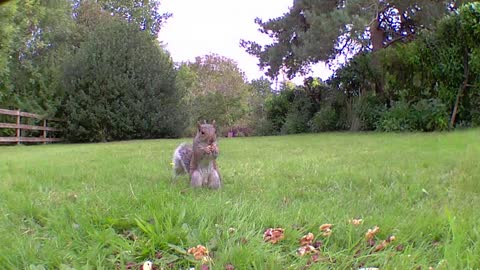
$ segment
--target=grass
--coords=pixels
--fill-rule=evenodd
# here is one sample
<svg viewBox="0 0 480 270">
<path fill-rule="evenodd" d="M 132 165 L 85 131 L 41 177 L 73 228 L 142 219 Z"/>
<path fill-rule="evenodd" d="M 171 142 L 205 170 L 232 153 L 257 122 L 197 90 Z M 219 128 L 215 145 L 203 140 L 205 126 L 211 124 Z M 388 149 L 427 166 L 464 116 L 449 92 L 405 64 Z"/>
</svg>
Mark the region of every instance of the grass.
<svg viewBox="0 0 480 270">
<path fill-rule="evenodd" d="M 172 151 L 181 140 L 153 140 L 88 144 L 0 147 L 0 265 L 5 269 L 123 269 L 150 259 L 159 267 L 184 268 L 201 265 L 184 251 L 199 244 L 207 246 L 213 259 L 212 269 L 225 269 L 225 265 L 232 264 L 237 269 L 300 269 L 308 263 L 310 256 L 299 257 L 296 253 L 299 238 L 311 231 L 322 242 L 320 262 L 311 265 L 311 269 L 356 269 L 360 267 L 378 267 L 382 269 L 420 269 L 480 269 L 480 211 L 480 129 L 449 133 L 407 134 L 363 134 L 333 133 L 316 135 L 223 139 L 219 143 L 221 153 L 218 161 L 225 186 L 219 191 L 189 188 L 186 176 L 172 185 L 170 164 Z M 384 250 L 374 253 L 364 239 L 365 232 L 376 224 L 382 229 L 375 239 L 377 243 L 393 234 L 397 239 Z M 277 244 L 264 243 L 263 232 L 270 227 L 285 228 L 285 238 Z M 324 223 L 334 223 L 331 237 L 322 237 L 318 227 Z M 347 222 L 353 217 L 361 217 L 365 222 L 356 228 Z"/>
</svg>

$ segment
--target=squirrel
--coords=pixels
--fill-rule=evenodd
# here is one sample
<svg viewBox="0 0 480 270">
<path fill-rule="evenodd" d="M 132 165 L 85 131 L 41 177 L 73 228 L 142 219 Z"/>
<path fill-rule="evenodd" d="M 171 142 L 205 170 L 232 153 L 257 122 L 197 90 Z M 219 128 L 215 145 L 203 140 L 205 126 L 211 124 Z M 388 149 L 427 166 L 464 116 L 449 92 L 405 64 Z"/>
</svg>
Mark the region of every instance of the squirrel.
<svg viewBox="0 0 480 270">
<path fill-rule="evenodd" d="M 210 125 L 205 120 L 203 124 L 198 122 L 196 135 L 193 140 L 193 145 L 182 143 L 175 149 L 173 157 L 174 179 L 183 174 L 189 174 L 190 178 L 190 183 L 192 187 L 199 187 L 206 186 L 213 189 L 217 189 L 221 187 L 221 178 L 217 168 L 216 159 L 219 154 L 219 149 L 217 144 L 216 127 L 215 119 Z"/>
</svg>

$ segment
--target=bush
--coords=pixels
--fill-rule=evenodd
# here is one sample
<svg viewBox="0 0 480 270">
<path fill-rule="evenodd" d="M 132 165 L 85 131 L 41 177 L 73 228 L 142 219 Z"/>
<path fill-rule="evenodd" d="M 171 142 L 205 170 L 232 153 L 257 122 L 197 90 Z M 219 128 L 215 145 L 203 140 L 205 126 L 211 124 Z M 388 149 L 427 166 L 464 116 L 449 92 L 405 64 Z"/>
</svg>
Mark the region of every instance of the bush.
<svg viewBox="0 0 480 270">
<path fill-rule="evenodd" d="M 338 116 L 335 110 L 332 106 L 327 105 L 322 107 L 313 117 L 310 122 L 310 128 L 313 132 L 332 131 L 337 129 Z"/>
<path fill-rule="evenodd" d="M 275 131 L 273 123 L 268 119 L 266 118 L 262 118 L 257 121 L 256 120 L 253 127 L 254 131 L 254 135 L 259 136 L 263 136 L 276 135 L 279 133 Z"/>
<path fill-rule="evenodd" d="M 403 101 L 395 102 L 392 107 L 383 114 L 380 120 L 377 125 L 377 129 L 384 131 L 390 132 L 399 131 L 413 131 L 415 124 L 415 117 L 412 109 L 409 104 Z"/>
<path fill-rule="evenodd" d="M 74 142 L 89 142 L 142 138 L 175 137 L 179 135 L 183 129 L 184 120 L 178 105 L 180 98 L 175 87 L 175 71 L 170 56 L 159 47 L 146 32 L 142 32 L 134 26 L 112 16 L 109 21 L 101 24 L 92 32 L 74 56 L 66 62 L 63 78 L 65 93 L 65 98 L 63 102 L 63 116 L 67 121 L 65 129 L 67 139 Z"/>
<path fill-rule="evenodd" d="M 290 104 L 287 115 L 286 115 L 284 124 L 281 129 L 281 134 L 294 134 L 307 132 L 309 129 L 308 123 L 313 114 L 315 109 L 312 101 L 307 95 L 303 88 L 299 88 L 294 91 L 294 101 Z"/>
<path fill-rule="evenodd" d="M 422 99 L 412 106 L 416 117 L 415 121 L 415 126 L 416 130 L 425 131 L 436 131 L 446 130 L 448 127 L 448 121 L 449 119 L 447 111 L 447 107 L 438 99 Z"/>
<path fill-rule="evenodd" d="M 375 130 L 376 126 L 382 115 L 385 111 L 385 105 L 375 96 L 373 95 L 361 96 L 358 101 L 354 105 L 354 110 L 355 114 L 359 117 L 360 122 L 360 129 L 366 131 Z"/>
<path fill-rule="evenodd" d="M 287 115 L 292 102 L 294 98 L 294 93 L 293 89 L 286 88 L 279 92 L 279 93 L 268 98 L 265 103 L 266 116 L 267 118 L 273 126 L 273 131 L 277 133 L 281 130 L 286 120 Z"/>
<path fill-rule="evenodd" d="M 446 110 L 446 106 L 438 99 L 423 99 L 411 105 L 403 101 L 396 102 L 392 107 L 383 114 L 377 126 L 377 129 L 388 132 L 393 131 L 424 131 L 445 130 L 448 126 L 448 114 Z"/>
<path fill-rule="evenodd" d="M 282 134 L 294 134 L 303 133 L 308 131 L 308 122 L 309 118 L 308 115 L 303 114 L 301 111 L 293 110 L 287 114 L 284 125 L 282 126 L 281 131 Z"/>
</svg>

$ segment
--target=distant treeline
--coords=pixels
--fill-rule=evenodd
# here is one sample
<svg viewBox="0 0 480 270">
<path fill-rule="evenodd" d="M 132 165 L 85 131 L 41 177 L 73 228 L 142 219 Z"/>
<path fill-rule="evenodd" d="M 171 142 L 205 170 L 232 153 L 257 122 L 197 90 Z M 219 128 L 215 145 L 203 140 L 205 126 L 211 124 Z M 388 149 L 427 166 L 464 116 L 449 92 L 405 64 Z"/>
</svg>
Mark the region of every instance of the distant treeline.
<svg viewBox="0 0 480 270">
<path fill-rule="evenodd" d="M 290 11 L 274 23 L 257 20 L 261 27 L 275 38 L 273 44 L 263 47 L 251 41 L 242 41 L 241 46 L 258 57 L 269 78 L 274 80 L 282 71 L 290 77 L 307 70 L 311 63 L 328 60 L 332 62 L 342 54 L 354 56 L 327 81 L 308 77 L 302 86 L 286 82 L 276 92 L 271 89 L 271 80 L 262 78 L 248 82 L 235 61 L 215 54 L 197 57 L 194 62 L 174 63 L 157 38 L 162 26 L 171 15 L 161 12 L 160 1 L 66 1 L 26 1 L 8 1 L 0 6 L 0 108 L 18 109 L 65 119 L 65 137 L 71 142 L 190 136 L 197 120 L 216 119 L 224 136 L 229 132 L 239 136 L 283 134 L 337 130 L 430 131 L 480 125 L 480 3 L 468 3 L 461 7 L 454 3 L 435 2 L 437 15 L 430 17 L 428 23 L 418 20 L 426 5 L 407 6 L 392 1 L 376 14 L 378 24 L 368 24 L 364 21 L 351 21 L 349 6 L 335 7 L 322 4 L 305 5 L 304 1 L 296 1 Z M 341 13 L 342 24 L 319 24 L 318 18 L 333 12 Z M 330 49 L 320 50 L 318 42 L 327 42 Z M 375 43 L 377 36 L 383 38 Z"/>
</svg>

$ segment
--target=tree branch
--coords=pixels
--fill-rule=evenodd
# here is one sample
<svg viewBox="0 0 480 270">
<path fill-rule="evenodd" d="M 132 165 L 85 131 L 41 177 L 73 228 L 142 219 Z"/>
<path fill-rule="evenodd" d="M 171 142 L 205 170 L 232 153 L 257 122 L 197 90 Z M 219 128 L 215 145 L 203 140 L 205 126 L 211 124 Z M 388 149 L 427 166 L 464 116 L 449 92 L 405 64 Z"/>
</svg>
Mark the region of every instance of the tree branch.
<svg viewBox="0 0 480 270">
<path fill-rule="evenodd" d="M 410 33 L 404 36 L 400 36 L 391 40 L 386 44 L 385 44 L 384 48 L 386 48 L 395 43 L 409 37 L 414 36 L 415 36 L 415 33 Z"/>
</svg>

